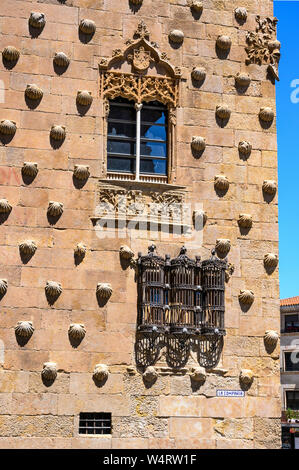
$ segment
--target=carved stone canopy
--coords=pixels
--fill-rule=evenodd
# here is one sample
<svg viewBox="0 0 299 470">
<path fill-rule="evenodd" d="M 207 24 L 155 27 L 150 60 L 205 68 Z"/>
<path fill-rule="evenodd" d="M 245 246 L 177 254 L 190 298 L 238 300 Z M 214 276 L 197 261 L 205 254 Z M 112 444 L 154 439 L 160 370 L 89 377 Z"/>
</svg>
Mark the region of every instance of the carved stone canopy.
<svg viewBox="0 0 299 470">
<path fill-rule="evenodd" d="M 177 106 L 178 92 L 178 83 L 181 76 L 181 72 L 180 68 L 173 66 L 165 53 L 161 53 L 158 49 L 158 45 L 150 40 L 150 34 L 145 23 L 141 20 L 132 39 L 127 40 L 125 50 L 117 49 L 113 50 L 111 58 L 102 58 L 99 64 L 99 68 L 101 75 L 101 94 L 102 98 L 114 99 L 119 96 L 132 100 L 138 103 L 157 100 L 173 107 Z M 131 67 L 131 73 L 122 70 L 122 64 L 129 64 Z M 153 75 L 148 75 L 149 70 L 155 69 L 159 72 Z"/>
</svg>

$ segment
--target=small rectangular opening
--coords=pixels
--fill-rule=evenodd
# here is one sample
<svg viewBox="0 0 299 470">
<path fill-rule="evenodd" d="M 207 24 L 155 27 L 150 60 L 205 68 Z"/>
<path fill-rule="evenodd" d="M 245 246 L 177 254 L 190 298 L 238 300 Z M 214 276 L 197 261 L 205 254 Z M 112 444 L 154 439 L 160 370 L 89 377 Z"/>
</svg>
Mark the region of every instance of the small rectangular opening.
<svg viewBox="0 0 299 470">
<path fill-rule="evenodd" d="M 79 418 L 79 434 L 93 434 L 91 435 L 100 434 L 111 434 L 112 424 L 111 417 L 111 413 L 87 413 L 81 412 Z"/>
</svg>

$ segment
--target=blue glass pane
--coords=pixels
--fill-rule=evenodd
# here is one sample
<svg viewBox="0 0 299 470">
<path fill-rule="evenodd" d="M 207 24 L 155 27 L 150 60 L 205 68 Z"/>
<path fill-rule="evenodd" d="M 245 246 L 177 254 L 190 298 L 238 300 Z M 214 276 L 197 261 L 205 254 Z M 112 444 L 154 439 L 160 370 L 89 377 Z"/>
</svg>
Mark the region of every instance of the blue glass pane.
<svg viewBox="0 0 299 470">
<path fill-rule="evenodd" d="M 141 120 L 144 121 L 152 123 L 162 124 L 166 124 L 166 112 L 162 110 L 148 109 L 144 106 L 141 111 Z"/>
<path fill-rule="evenodd" d="M 140 151 L 141 155 L 145 156 L 166 157 L 167 155 L 167 147 L 166 143 L 150 142 L 141 142 L 140 149 Z"/>
<path fill-rule="evenodd" d="M 136 134 L 136 125 L 134 124 L 114 123 L 110 122 L 108 124 L 108 135 L 111 136 L 121 136 L 125 137 L 134 138 Z"/>
<path fill-rule="evenodd" d="M 162 140 L 166 140 L 167 137 L 166 132 L 166 128 L 162 126 L 148 125 L 142 125 L 141 128 L 141 137 L 148 138 L 146 139 Z"/>
<path fill-rule="evenodd" d="M 130 158 L 109 157 L 108 158 L 108 171 L 112 171 L 127 172 L 133 173 L 135 170 L 135 160 Z"/>
<path fill-rule="evenodd" d="M 108 154 L 111 153 L 121 154 L 130 155 L 135 155 L 135 144 L 136 143 L 132 142 L 113 140 L 108 140 L 107 146 L 107 150 Z"/>
<path fill-rule="evenodd" d="M 167 173 L 167 169 L 166 160 L 145 159 L 141 159 L 140 164 L 140 169 L 141 173 L 158 174 L 162 175 L 166 175 Z"/>
</svg>

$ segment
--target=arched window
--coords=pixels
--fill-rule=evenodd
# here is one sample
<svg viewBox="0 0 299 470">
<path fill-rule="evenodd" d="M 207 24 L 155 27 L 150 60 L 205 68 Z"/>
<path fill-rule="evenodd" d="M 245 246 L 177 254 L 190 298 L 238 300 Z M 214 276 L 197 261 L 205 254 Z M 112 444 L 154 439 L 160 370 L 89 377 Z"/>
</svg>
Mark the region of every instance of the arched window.
<svg viewBox="0 0 299 470">
<path fill-rule="evenodd" d="M 107 171 L 135 175 L 135 179 L 139 180 L 141 175 L 158 175 L 167 176 L 167 166 L 168 116 L 167 107 L 156 101 L 137 105 L 133 102 L 123 98 L 118 98 L 109 102 L 108 128 L 107 139 Z"/>
</svg>

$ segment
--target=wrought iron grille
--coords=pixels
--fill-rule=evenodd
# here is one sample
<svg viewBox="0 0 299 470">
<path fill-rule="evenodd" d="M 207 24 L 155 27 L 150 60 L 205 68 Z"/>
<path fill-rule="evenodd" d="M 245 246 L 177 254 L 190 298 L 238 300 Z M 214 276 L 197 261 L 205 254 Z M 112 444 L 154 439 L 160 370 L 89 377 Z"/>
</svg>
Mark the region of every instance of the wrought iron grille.
<svg viewBox="0 0 299 470">
<path fill-rule="evenodd" d="M 178 257 L 171 259 L 167 254 L 164 259 L 155 253 L 156 245 L 150 245 L 148 255 L 143 256 L 139 252 L 137 277 L 138 283 L 138 329 L 139 333 L 157 335 L 161 333 L 180 338 L 195 336 L 220 336 L 225 335 L 224 322 L 224 298 L 226 261 L 216 257 L 214 250 L 210 259 L 201 262 L 199 255 L 193 260 L 188 257 L 186 248 L 182 247 Z"/>
<path fill-rule="evenodd" d="M 111 413 L 87 413 L 81 412 L 79 418 L 79 434 L 111 434 L 112 428 Z"/>
</svg>

